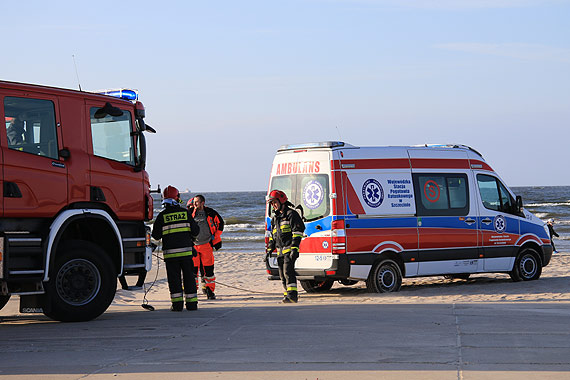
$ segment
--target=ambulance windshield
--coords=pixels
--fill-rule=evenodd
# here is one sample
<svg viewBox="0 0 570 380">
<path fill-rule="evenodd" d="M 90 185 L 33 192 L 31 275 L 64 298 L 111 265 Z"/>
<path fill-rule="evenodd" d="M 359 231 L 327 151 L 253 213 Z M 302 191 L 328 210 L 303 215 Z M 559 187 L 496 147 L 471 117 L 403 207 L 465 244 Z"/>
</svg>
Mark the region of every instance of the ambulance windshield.
<svg viewBox="0 0 570 380">
<path fill-rule="evenodd" d="M 310 222 L 328 216 L 330 211 L 329 192 L 329 176 L 326 174 L 299 174 L 295 175 L 276 176 L 272 178 L 271 186 L 271 190 L 276 189 L 284 191 L 287 195 L 289 201 L 295 206 L 302 206 L 304 215 L 305 221 Z"/>
</svg>

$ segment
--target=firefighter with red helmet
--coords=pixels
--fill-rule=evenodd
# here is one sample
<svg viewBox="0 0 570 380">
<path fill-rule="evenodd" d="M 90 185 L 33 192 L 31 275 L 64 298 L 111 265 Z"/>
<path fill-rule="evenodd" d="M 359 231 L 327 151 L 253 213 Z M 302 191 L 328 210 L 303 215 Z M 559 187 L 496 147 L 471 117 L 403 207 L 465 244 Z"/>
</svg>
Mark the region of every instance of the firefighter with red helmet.
<svg viewBox="0 0 570 380">
<path fill-rule="evenodd" d="M 187 206 L 190 213 L 200 227 L 200 233 L 196 236 L 195 243 L 195 248 L 198 254 L 193 258 L 196 277 L 196 283 L 198 287 L 198 269 L 201 272 L 203 285 L 203 292 L 207 295 L 207 299 L 212 300 L 216 299 L 215 292 L 214 257 L 214 250 L 219 250 L 222 245 L 221 237 L 224 227 L 224 221 L 217 211 L 209 207 L 205 207 L 205 196 L 198 194 L 188 201 Z"/>
<path fill-rule="evenodd" d="M 285 193 L 279 190 L 272 190 L 269 195 L 267 201 L 271 206 L 273 210 L 273 215 L 271 221 L 271 233 L 266 251 L 268 255 L 277 249 L 277 261 L 279 269 L 279 273 L 285 291 L 283 301 L 285 303 L 296 303 L 298 299 L 297 283 L 295 269 L 295 262 L 299 255 L 299 247 L 305 228 L 304 223 L 292 203 L 289 202 Z"/>
<path fill-rule="evenodd" d="M 181 203 L 179 191 L 173 186 L 169 186 L 164 189 L 162 205 L 166 208 L 158 214 L 153 226 L 152 237 L 157 240 L 162 239 L 162 245 L 163 257 L 165 262 L 172 305 L 171 311 L 182 311 L 185 303 L 187 310 L 197 310 L 197 294 L 192 257 L 194 249 L 193 239 L 199 234 L 199 227 L 189 212 Z"/>
</svg>

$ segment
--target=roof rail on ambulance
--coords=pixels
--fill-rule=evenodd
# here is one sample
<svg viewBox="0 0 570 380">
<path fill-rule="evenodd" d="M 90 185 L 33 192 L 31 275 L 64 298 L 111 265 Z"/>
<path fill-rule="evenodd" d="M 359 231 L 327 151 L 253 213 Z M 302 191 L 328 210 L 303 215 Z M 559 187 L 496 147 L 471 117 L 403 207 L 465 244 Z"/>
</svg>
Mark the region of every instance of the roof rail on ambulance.
<svg viewBox="0 0 570 380">
<path fill-rule="evenodd" d="M 324 148 L 332 148 L 349 147 L 353 147 L 352 145 L 345 143 L 341 141 L 323 141 L 325 142 L 320 142 L 306 143 L 298 144 L 282 145 L 277 151 L 297 150 L 301 149 Z"/>
<path fill-rule="evenodd" d="M 481 153 L 478 152 L 478 151 L 471 147 L 463 144 L 425 144 L 423 145 L 416 145 L 416 147 L 440 148 L 453 148 L 457 149 L 457 148 L 470 150 L 471 151 L 475 153 L 481 157 L 483 157 Z"/>
<path fill-rule="evenodd" d="M 104 95 L 110 96 L 126 100 L 129 100 L 134 102 L 138 100 L 138 90 L 126 89 L 110 89 L 106 90 L 102 90 L 94 91 L 94 93 Z"/>
</svg>

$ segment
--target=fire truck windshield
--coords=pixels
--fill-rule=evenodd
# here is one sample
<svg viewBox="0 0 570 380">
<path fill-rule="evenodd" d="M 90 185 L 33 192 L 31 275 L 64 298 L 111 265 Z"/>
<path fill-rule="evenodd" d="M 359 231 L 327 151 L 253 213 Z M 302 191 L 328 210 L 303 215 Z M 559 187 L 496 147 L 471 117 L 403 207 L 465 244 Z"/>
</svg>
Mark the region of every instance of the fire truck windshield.
<svg viewBox="0 0 570 380">
<path fill-rule="evenodd" d="M 131 116 L 130 112 L 123 110 L 122 115 L 118 116 L 112 116 L 107 114 L 104 118 L 94 114 L 100 109 L 96 107 L 92 107 L 90 111 L 91 115 L 91 125 L 93 148 L 93 153 L 97 156 L 125 163 L 134 166 L 136 161 L 135 160 L 134 139 L 132 135 L 133 130 Z"/>
</svg>

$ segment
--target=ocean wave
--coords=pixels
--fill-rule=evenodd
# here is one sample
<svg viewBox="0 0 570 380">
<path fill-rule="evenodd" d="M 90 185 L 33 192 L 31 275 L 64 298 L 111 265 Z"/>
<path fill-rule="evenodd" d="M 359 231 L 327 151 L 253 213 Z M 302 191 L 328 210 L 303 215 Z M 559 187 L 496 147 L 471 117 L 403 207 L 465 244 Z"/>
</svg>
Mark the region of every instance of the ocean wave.
<svg viewBox="0 0 570 380">
<path fill-rule="evenodd" d="M 525 207 L 543 207 L 562 206 L 569 206 L 570 208 L 570 200 L 569 200 L 565 202 L 552 202 L 536 203 L 526 204 Z"/>
<path fill-rule="evenodd" d="M 227 242 L 234 242 L 251 241 L 255 241 L 264 242 L 266 238 L 262 235 L 256 235 L 254 236 L 228 236 L 226 237 L 222 236 L 222 241 Z"/>
<path fill-rule="evenodd" d="M 224 227 L 224 231 L 231 231 L 250 230 L 254 230 L 263 231 L 265 227 L 263 224 L 241 223 L 237 223 L 239 224 L 226 224 Z"/>
</svg>

